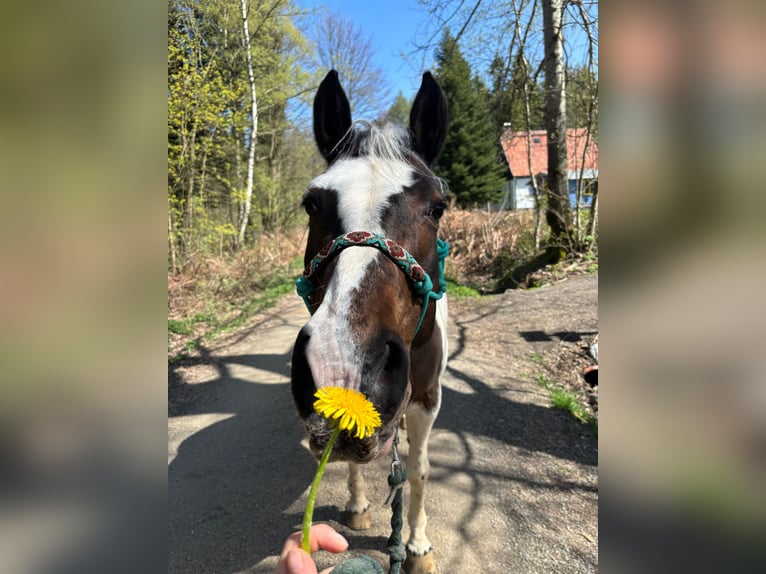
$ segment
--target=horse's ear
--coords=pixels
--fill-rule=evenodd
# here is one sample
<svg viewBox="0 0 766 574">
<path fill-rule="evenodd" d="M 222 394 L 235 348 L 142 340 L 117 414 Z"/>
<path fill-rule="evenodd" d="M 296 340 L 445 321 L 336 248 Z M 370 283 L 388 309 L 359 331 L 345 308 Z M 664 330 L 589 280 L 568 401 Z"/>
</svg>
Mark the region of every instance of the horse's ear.
<svg viewBox="0 0 766 574">
<path fill-rule="evenodd" d="M 337 71 L 331 70 L 320 84 L 313 105 L 313 126 L 316 143 L 321 154 L 329 163 L 333 161 L 340 151 L 339 144 L 351 126 L 351 114 L 348 99 L 340 84 Z"/>
<path fill-rule="evenodd" d="M 414 149 L 429 166 L 439 157 L 445 142 L 448 126 L 448 103 L 443 91 L 430 72 L 424 72 L 422 82 L 413 104 L 410 115 L 410 130 L 412 137 Z"/>
</svg>

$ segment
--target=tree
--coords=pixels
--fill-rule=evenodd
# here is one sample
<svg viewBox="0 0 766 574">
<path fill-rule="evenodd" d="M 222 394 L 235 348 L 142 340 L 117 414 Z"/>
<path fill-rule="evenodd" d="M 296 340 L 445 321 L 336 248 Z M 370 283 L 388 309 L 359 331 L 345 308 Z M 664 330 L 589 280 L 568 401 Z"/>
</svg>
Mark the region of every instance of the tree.
<svg viewBox="0 0 766 574">
<path fill-rule="evenodd" d="M 547 183 L 548 197 L 546 220 L 551 230 L 553 238 L 569 251 L 572 246 L 571 211 L 569 201 L 567 148 L 566 136 L 567 132 L 566 117 L 566 94 L 563 52 L 562 27 L 563 0 L 542 0 L 545 46 L 545 89 L 546 111 L 545 115 L 548 147 L 548 179 Z"/>
<path fill-rule="evenodd" d="M 221 148 L 227 126 L 225 110 L 235 91 L 225 80 L 220 52 L 206 50 L 202 29 L 204 15 L 180 3 L 171 4 L 169 13 L 168 78 L 168 163 L 169 241 L 170 254 L 175 266 L 182 266 L 184 258 L 195 251 L 206 248 L 205 241 L 214 226 L 207 208 L 213 200 L 210 183 L 216 178 L 216 157 Z"/>
<path fill-rule="evenodd" d="M 499 141 L 492 125 L 487 90 L 478 77 L 472 74 L 470 66 L 461 53 L 455 40 L 449 31 L 445 31 L 436 55 L 437 66 L 436 74 L 449 103 L 450 111 L 450 128 L 442 155 L 437 164 L 437 174 L 448 182 L 449 188 L 460 205 L 466 206 L 495 201 L 499 197 L 504 178 L 504 167 L 498 160 Z"/>
<path fill-rule="evenodd" d="M 241 247 L 260 229 L 271 229 L 288 221 L 293 212 L 284 206 L 296 203 L 300 188 L 307 181 L 308 165 L 302 150 L 298 155 L 300 162 L 289 156 L 285 134 L 291 127 L 287 114 L 288 100 L 308 88 L 311 76 L 299 66 L 307 50 L 305 40 L 292 24 L 290 0 L 170 0 L 168 21 L 168 144 L 169 258 L 172 268 L 180 268 L 197 253 L 222 252 Z M 293 134 L 290 145 L 303 148 L 304 136 Z"/>
<path fill-rule="evenodd" d="M 382 120 L 383 123 L 390 122 L 406 127 L 409 122 L 409 116 L 412 102 L 404 96 L 404 94 L 400 91 L 396 97 L 394 102 L 383 117 Z"/>
<path fill-rule="evenodd" d="M 242 35 L 246 58 L 248 80 L 250 95 L 250 113 L 251 121 L 248 148 L 247 176 L 244 201 L 240 209 L 239 224 L 239 230 L 237 238 L 237 245 L 241 245 L 244 241 L 246 228 L 249 220 L 252 201 L 253 184 L 256 144 L 258 132 L 258 110 L 257 93 L 252 62 L 252 50 L 248 22 L 248 6 L 246 0 L 240 0 L 241 4 L 242 26 Z"/>
<path fill-rule="evenodd" d="M 384 103 L 388 98 L 388 89 L 384 74 L 381 68 L 373 63 L 374 51 L 370 40 L 360 26 L 336 12 L 322 11 L 318 25 L 314 27 L 311 36 L 316 48 L 317 67 L 323 68 L 322 75 L 330 69 L 334 69 L 338 72 L 351 106 L 352 118 L 371 120 L 380 116 L 384 108 Z"/>
<path fill-rule="evenodd" d="M 546 209 L 546 219 L 551 229 L 551 240 L 566 251 L 578 251 L 590 248 L 597 217 L 597 186 L 595 190 L 587 229 L 576 210 L 573 231 L 567 191 L 562 193 L 566 175 L 565 129 L 567 125 L 589 128 L 592 137 L 597 137 L 598 94 L 596 81 L 598 76 L 598 1 L 533 0 L 499 0 L 492 3 L 480 0 L 419 0 L 431 16 L 430 23 L 422 30 L 417 49 L 427 52 L 431 50 L 440 30 L 449 26 L 459 30 L 457 37 L 474 67 L 487 70 L 493 96 L 492 111 L 496 129 L 500 130 L 503 122 L 510 121 L 516 132 L 543 127 L 550 132 L 549 145 L 556 147 L 552 160 L 559 168 L 552 176 L 553 205 Z M 576 92 L 569 95 L 563 71 L 566 67 L 577 70 L 572 87 Z M 537 75 L 545 71 L 545 81 L 542 90 Z M 573 118 L 567 119 L 567 105 L 571 103 Z M 525 97 L 517 99 L 516 94 L 524 91 Z M 578 70 L 585 67 L 587 75 Z"/>
<path fill-rule="evenodd" d="M 595 134 L 598 126 L 592 125 L 598 112 L 598 82 L 594 72 L 586 66 L 579 66 L 566 69 L 567 119 L 567 125 L 572 128 L 590 127 L 590 131 Z"/>
<path fill-rule="evenodd" d="M 491 96 L 491 110 L 493 122 L 499 138 L 508 123 L 513 131 L 524 131 L 542 129 L 544 125 L 544 117 L 543 88 L 532 77 L 532 70 L 522 52 L 518 52 L 514 61 L 508 62 L 499 56 L 495 57 L 490 65 L 489 73 L 492 83 L 490 92 Z M 529 108 L 529 117 L 527 117 L 527 108 Z"/>
</svg>

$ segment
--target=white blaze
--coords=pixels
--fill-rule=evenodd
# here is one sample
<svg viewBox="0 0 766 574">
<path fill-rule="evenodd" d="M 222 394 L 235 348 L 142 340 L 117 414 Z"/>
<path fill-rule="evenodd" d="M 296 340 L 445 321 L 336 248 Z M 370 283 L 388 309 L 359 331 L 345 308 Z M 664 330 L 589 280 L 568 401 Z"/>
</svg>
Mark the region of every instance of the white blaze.
<svg viewBox="0 0 766 574">
<path fill-rule="evenodd" d="M 377 249 L 366 247 L 345 248 L 338 256 L 335 271 L 327 287 L 322 304 L 308 323 L 311 337 L 306 350 L 306 355 L 317 386 L 341 386 L 359 389 L 363 359 L 354 341 L 355 335 L 349 317 L 353 291 L 358 288 L 372 288 L 363 282 L 368 267 L 380 254 Z M 338 214 L 342 221 L 345 232 L 364 231 L 383 234 L 381 218 L 390 198 L 413 183 L 412 168 L 402 160 L 360 157 L 340 160 L 311 182 L 310 187 L 334 190 L 337 195 Z"/>
</svg>

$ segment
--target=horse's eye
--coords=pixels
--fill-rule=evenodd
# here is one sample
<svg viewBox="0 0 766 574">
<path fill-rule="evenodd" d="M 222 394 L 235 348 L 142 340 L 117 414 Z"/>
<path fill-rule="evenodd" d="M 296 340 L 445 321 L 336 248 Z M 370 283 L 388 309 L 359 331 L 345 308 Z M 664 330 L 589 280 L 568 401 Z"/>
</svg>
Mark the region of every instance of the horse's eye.
<svg viewBox="0 0 766 574">
<path fill-rule="evenodd" d="M 316 198 L 310 195 L 307 195 L 302 202 L 303 207 L 306 213 L 311 216 L 317 213 L 319 209 Z"/>
<path fill-rule="evenodd" d="M 438 204 L 432 207 L 431 207 L 428 213 L 431 216 L 438 221 L 443 215 L 446 207 L 444 204 Z"/>
</svg>

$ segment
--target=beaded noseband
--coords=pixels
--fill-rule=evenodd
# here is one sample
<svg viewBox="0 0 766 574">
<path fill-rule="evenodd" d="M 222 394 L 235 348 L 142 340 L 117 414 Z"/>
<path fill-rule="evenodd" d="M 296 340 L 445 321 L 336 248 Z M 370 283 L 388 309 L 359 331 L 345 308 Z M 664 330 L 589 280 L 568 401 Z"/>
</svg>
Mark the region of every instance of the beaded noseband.
<svg viewBox="0 0 766 574">
<path fill-rule="evenodd" d="M 446 291 L 446 282 L 444 278 L 444 267 L 445 259 L 449 253 L 449 244 L 443 240 L 437 239 L 437 255 L 439 263 L 439 291 L 433 291 L 433 282 L 424 269 L 407 250 L 397 243 L 379 234 L 363 231 L 352 231 L 336 238 L 320 250 L 305 269 L 303 275 L 296 280 L 296 292 L 302 297 L 311 315 L 315 310 L 308 297 L 318 288 L 314 278 L 327 263 L 344 249 L 355 246 L 366 246 L 378 249 L 396 264 L 402 271 L 415 292 L 423 297 L 422 310 L 415 331 L 416 335 L 421 326 L 427 310 L 429 301 L 441 299 Z"/>
</svg>

